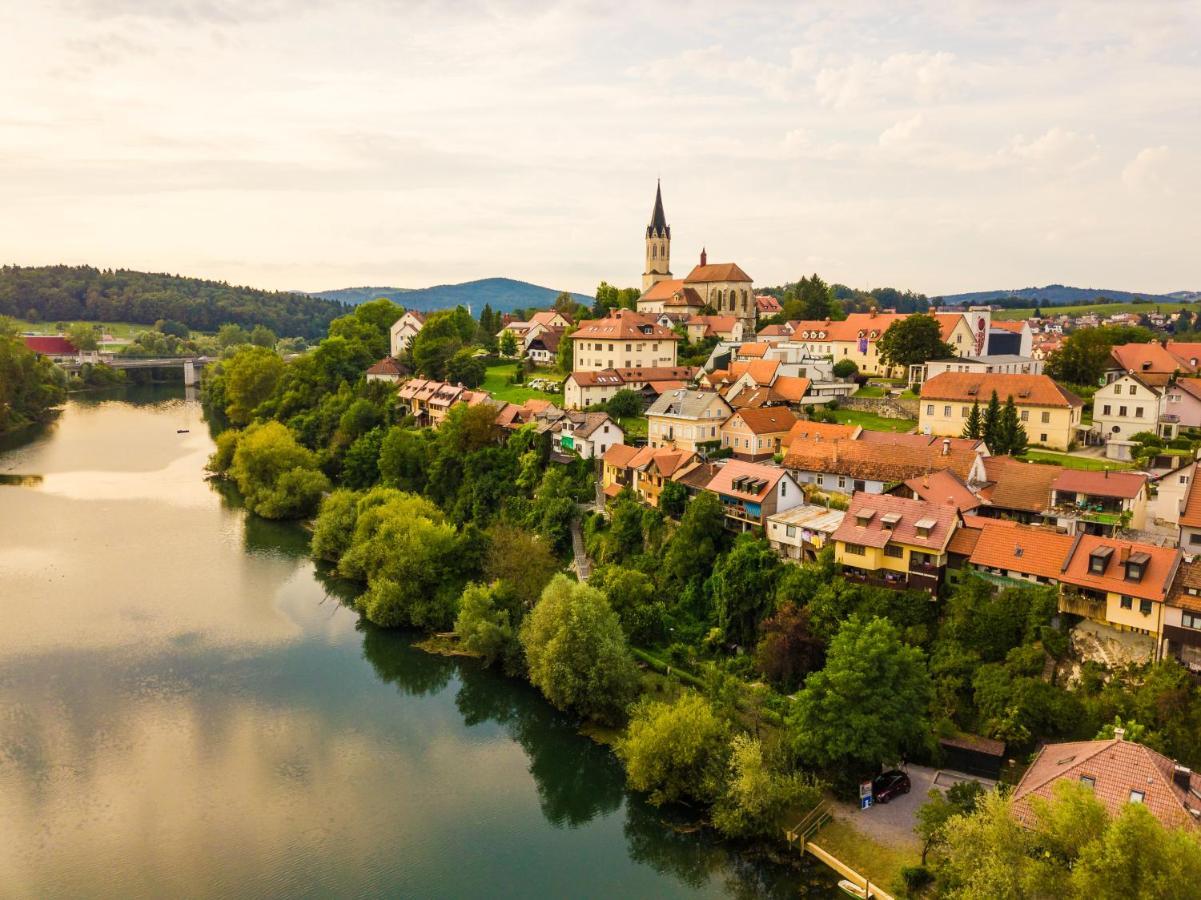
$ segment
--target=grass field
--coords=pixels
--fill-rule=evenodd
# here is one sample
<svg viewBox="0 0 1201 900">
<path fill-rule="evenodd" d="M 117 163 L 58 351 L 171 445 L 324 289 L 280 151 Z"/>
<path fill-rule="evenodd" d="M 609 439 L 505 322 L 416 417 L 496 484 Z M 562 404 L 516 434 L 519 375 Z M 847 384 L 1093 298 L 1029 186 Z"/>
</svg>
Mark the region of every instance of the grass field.
<svg viewBox="0 0 1201 900">
<path fill-rule="evenodd" d="M 1124 463 L 1098 458 L 1077 456 L 1051 451 L 1031 449 L 1022 458 L 1035 462 L 1044 462 L 1057 463 L 1067 468 L 1090 471 L 1113 470 L 1122 470 L 1132 468 L 1131 464 Z"/>
<path fill-rule="evenodd" d="M 530 398 L 550 400 L 560 406 L 563 401 L 562 391 L 554 394 L 520 385 L 509 384 L 509 380 L 517 371 L 517 363 L 503 363 L 491 366 L 487 370 L 482 389 L 499 400 L 519 404 Z M 558 376 L 547 373 L 548 377 L 560 378 Z M 536 372 L 531 377 L 539 377 Z"/>
<path fill-rule="evenodd" d="M 846 821 L 835 818 L 823 827 L 812 839 L 815 844 L 875 883 L 888 888 L 899 881 L 902 868 L 920 863 L 920 853 L 915 840 L 913 845 L 901 847 L 888 846 L 859 831 Z"/>
<path fill-rule="evenodd" d="M 1041 306 L 1044 315 L 1076 315 L 1088 312 L 1094 312 L 1104 317 L 1112 314 L 1130 312 L 1137 313 L 1152 312 L 1158 309 L 1162 312 L 1170 312 L 1183 308 L 1194 308 L 1194 304 L 1180 303 L 1129 303 L 1089 304 L 1058 306 Z M 1034 311 L 1034 307 L 995 311 L 992 318 L 1002 321 L 1012 321 L 1030 318 Z"/>
<path fill-rule="evenodd" d="M 619 423 L 623 430 L 624 435 L 628 438 L 647 438 L 648 434 L 648 421 L 645 416 L 639 416 L 637 417 L 625 417 L 619 419 Z"/>
<path fill-rule="evenodd" d="M 908 432 L 917 426 L 916 420 L 885 418 L 871 413 L 842 409 L 838 409 L 833 412 L 838 423 L 858 425 L 866 430 L 892 432 Z"/>
<path fill-rule="evenodd" d="M 153 329 L 151 325 L 121 322 L 106 322 L 104 323 L 87 323 L 101 325 L 105 333 L 110 334 L 117 338 L 131 338 L 137 333 Z M 29 331 L 44 334 L 55 334 L 59 333 L 56 329 L 57 322 L 39 322 L 35 323 L 20 319 L 15 319 L 16 325 L 19 331 Z M 68 327 L 73 323 L 68 321 L 63 324 Z"/>
</svg>

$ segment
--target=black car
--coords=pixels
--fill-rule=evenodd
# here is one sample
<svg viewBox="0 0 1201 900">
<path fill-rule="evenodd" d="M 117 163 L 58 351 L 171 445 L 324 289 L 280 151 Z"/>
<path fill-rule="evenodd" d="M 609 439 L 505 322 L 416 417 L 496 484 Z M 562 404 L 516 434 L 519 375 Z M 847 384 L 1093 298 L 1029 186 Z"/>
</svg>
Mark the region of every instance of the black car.
<svg viewBox="0 0 1201 900">
<path fill-rule="evenodd" d="M 911 784 L 908 774 L 898 770 L 893 770 L 881 774 L 875 777 L 872 782 L 872 797 L 874 803 L 886 803 L 895 797 L 910 792 Z"/>
</svg>

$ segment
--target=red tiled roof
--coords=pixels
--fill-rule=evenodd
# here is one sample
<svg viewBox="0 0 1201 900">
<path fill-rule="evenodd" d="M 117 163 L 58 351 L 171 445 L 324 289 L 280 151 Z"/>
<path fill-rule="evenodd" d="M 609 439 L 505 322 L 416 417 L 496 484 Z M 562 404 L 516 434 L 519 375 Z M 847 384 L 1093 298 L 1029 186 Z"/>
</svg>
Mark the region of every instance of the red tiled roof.
<svg viewBox="0 0 1201 900">
<path fill-rule="evenodd" d="M 719 263 L 718 264 L 696 265 L 685 279 L 685 283 L 738 282 L 751 282 L 752 278 L 743 271 L 736 263 Z"/>
<path fill-rule="evenodd" d="M 1059 577 L 1061 581 L 1088 588 L 1158 601 L 1165 599 L 1181 556 L 1180 550 L 1086 534 L 1078 535 L 1076 546 L 1065 570 Z M 1126 580 L 1122 557 L 1133 553 L 1145 553 L 1149 558 L 1140 581 Z M 1108 548 L 1112 551 L 1105 562 L 1105 572 L 1099 576 L 1090 572 L 1090 554 L 1101 548 Z"/>
<path fill-rule="evenodd" d="M 752 380 L 758 385 L 770 385 L 775 381 L 780 364 L 780 360 L 770 359 L 751 359 L 731 362 L 729 373 L 735 380 L 748 372 Z M 766 345 L 744 345 L 743 346 L 764 346 Z"/>
<path fill-rule="evenodd" d="M 641 301 L 664 300 L 670 298 L 675 292 L 684 288 L 684 281 L 681 279 L 665 279 L 657 282 L 637 299 Z"/>
<path fill-rule="evenodd" d="M 24 346 L 37 353 L 57 356 L 64 355 L 73 355 L 79 352 L 67 339 L 60 336 L 45 336 L 27 335 L 23 337 Z"/>
<path fill-rule="evenodd" d="M 771 385 L 772 391 L 787 401 L 794 403 L 799 402 L 807 393 L 811 385 L 810 379 L 797 376 L 777 376 Z"/>
<path fill-rule="evenodd" d="M 616 385 L 633 382 L 638 383 L 647 383 L 665 381 L 690 381 L 696 372 L 695 367 L 658 367 L 605 369 L 597 371 L 573 371 L 569 377 L 579 386 L 606 385 Z"/>
<path fill-rule="evenodd" d="M 1072 548 L 1074 538 L 1045 528 L 989 521 L 984 524 L 970 557 L 970 562 L 977 566 L 1015 571 L 1023 574 L 1057 580 L 1061 578 L 1061 569 Z"/>
<path fill-rule="evenodd" d="M 646 446 L 637 450 L 634 456 L 628 461 L 628 467 L 643 470 L 654 468 L 663 476 L 669 477 L 678 470 L 695 459 L 695 454 L 690 451 L 671 448 L 654 448 Z"/>
<path fill-rule="evenodd" d="M 572 340 L 673 340 L 680 340 L 680 336 L 676 334 L 670 329 L 656 323 L 653 317 L 643 315 L 628 309 L 619 309 L 613 311 L 606 319 L 586 320 L 580 323 L 579 327 L 571 336 Z"/>
<path fill-rule="evenodd" d="M 1051 487 L 1064 469 L 1060 467 L 1034 463 L 1024 463 L 1011 457 L 986 457 L 983 461 L 988 484 L 978 491 L 989 504 L 1003 509 L 1024 512 L 1043 512 L 1051 507 Z"/>
<path fill-rule="evenodd" d="M 782 440 L 782 444 L 787 448 L 794 440 L 811 441 L 826 441 L 836 439 L 854 439 L 857 432 L 861 430 L 859 426 L 820 422 L 804 420 L 798 420 L 791 428 L 788 434 Z"/>
<path fill-rule="evenodd" d="M 1050 744 L 1044 746 L 1015 789 L 1013 796 L 1013 809 L 1016 820 L 1029 828 L 1038 825 L 1031 798 L 1053 799 L 1053 785 L 1061 780 L 1079 784 L 1085 779 L 1110 816 L 1116 816 L 1125 804 L 1132 802 L 1132 792 L 1142 793 L 1141 803 L 1167 828 L 1197 829 L 1198 821 L 1191 810 L 1201 810 L 1201 803 L 1192 792 L 1201 790 L 1201 779 L 1191 773 L 1187 775 L 1188 789 L 1174 782 L 1176 765 L 1171 759 L 1143 745 L 1130 741 L 1116 739 Z"/>
<path fill-rule="evenodd" d="M 1055 491 L 1076 493 L 1130 499 L 1137 497 L 1149 480 L 1145 474 L 1129 472 L 1089 471 L 1070 469 L 1063 469 L 1053 482 L 1052 487 Z"/>
<path fill-rule="evenodd" d="M 736 355 L 740 357 L 757 358 L 762 358 L 770 347 L 770 345 L 764 342 L 749 342 L 741 344 L 737 349 Z"/>
<path fill-rule="evenodd" d="M 751 433 L 758 435 L 786 432 L 796 423 L 798 417 L 785 407 L 766 407 L 764 408 L 748 408 L 739 410 L 723 425 L 723 429 L 730 426 L 738 427 L 735 420 L 740 420 Z"/>
<path fill-rule="evenodd" d="M 715 315 L 713 316 L 694 316 L 687 321 L 686 325 L 690 328 L 699 324 L 705 326 L 705 336 L 710 336 L 719 333 L 731 333 L 739 320 L 733 316 L 727 316 Z"/>
<path fill-rule="evenodd" d="M 841 542 L 881 548 L 891 541 L 940 551 L 945 548 L 957 523 L 958 513 L 953 506 L 900 497 L 893 495 L 856 492 L 842 523 L 834 534 L 833 539 Z M 926 535 L 919 534 L 915 524 L 920 521 L 931 522 L 932 526 Z M 890 515 L 901 517 L 890 528 L 886 527 L 883 518 Z M 871 513 L 870 519 L 863 524 L 861 514 Z"/>
<path fill-rule="evenodd" d="M 773 324 L 760 329 L 757 335 L 760 338 L 786 338 L 792 336 L 792 331 L 787 324 Z"/>
<path fill-rule="evenodd" d="M 883 432 L 863 429 L 857 439 L 863 442 L 920 448 L 942 446 L 946 440 L 950 442 L 949 446 L 955 450 L 984 450 L 983 440 L 964 438 L 948 437 L 915 433 L 903 433 Z"/>
<path fill-rule="evenodd" d="M 1201 343 L 1168 341 L 1166 350 L 1191 369 L 1196 369 L 1201 362 Z"/>
<path fill-rule="evenodd" d="M 955 530 L 946 548 L 947 552 L 966 557 L 970 557 L 974 550 L 982 533 L 982 529 L 965 525 Z"/>
<path fill-rule="evenodd" d="M 631 461 L 639 453 L 639 448 L 634 447 L 622 444 L 615 444 L 605 451 L 602 458 L 605 463 L 620 468 L 624 468 L 628 467 Z"/>
<path fill-rule="evenodd" d="M 1179 514 L 1179 524 L 1188 527 L 1201 528 L 1201 486 L 1201 479 L 1193 478 L 1190 484 L 1183 511 Z"/>
<path fill-rule="evenodd" d="M 386 357 L 373 365 L 367 370 L 366 374 L 373 375 L 389 375 L 398 376 L 402 374 L 403 370 L 395 359 L 391 357 Z"/>
<path fill-rule="evenodd" d="M 939 313 L 933 315 L 940 325 L 940 336 L 943 341 L 947 342 L 954 330 L 964 319 L 963 313 Z"/>
<path fill-rule="evenodd" d="M 1115 366 L 1125 371 L 1140 373 L 1149 373 L 1170 374 L 1178 370 L 1192 372 L 1196 368 L 1187 361 L 1176 356 L 1157 342 L 1126 344 L 1112 347 L 1111 356 Z"/>
<path fill-rule="evenodd" d="M 708 490 L 724 495 L 759 502 L 768 496 L 780 479 L 787 473 L 779 467 L 756 464 L 732 459 L 721 465 L 707 486 Z M 752 493 L 733 487 L 733 480 L 744 476 L 761 480 L 765 483 L 759 491 Z"/>
<path fill-rule="evenodd" d="M 905 484 L 920 499 L 930 502 L 951 504 L 963 513 L 981 506 L 981 499 L 975 495 L 959 477 L 947 470 L 941 470 L 907 480 Z"/>
<path fill-rule="evenodd" d="M 1176 387 L 1180 388 L 1181 390 L 1197 399 L 1201 399 L 1201 378 L 1193 377 L 1187 378 L 1179 378 L 1175 383 Z"/>
<path fill-rule="evenodd" d="M 810 441 L 793 439 L 783 463 L 787 469 L 843 475 L 857 479 L 878 481 L 886 483 L 899 482 L 940 469 L 950 469 L 963 478 L 967 477 L 977 457 L 975 452 L 952 448 L 944 455 L 941 445 L 922 449 L 901 445 L 890 446 L 845 439 Z"/>
<path fill-rule="evenodd" d="M 1201 559 L 1196 559 L 1192 561 L 1182 561 L 1179 567 L 1167 600 L 1168 605 L 1182 608 L 1201 613 Z"/>
<path fill-rule="evenodd" d="M 1045 375 L 998 374 L 945 372 L 923 382 L 921 393 L 922 400 L 948 400 L 964 402 L 978 401 L 982 406 L 988 403 L 994 390 L 1003 404 L 1012 395 L 1016 404 L 1066 408 L 1083 406 L 1083 401 Z"/>
<path fill-rule="evenodd" d="M 774 296 L 768 295 L 755 295 L 754 298 L 758 312 L 769 316 L 778 313 L 782 310 L 782 306 L 779 301 Z"/>
</svg>

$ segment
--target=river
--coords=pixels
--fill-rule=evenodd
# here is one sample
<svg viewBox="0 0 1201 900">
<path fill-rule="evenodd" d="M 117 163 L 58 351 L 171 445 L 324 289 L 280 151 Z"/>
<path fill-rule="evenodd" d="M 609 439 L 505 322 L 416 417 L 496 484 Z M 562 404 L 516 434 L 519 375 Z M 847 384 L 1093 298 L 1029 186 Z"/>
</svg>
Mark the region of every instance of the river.
<svg viewBox="0 0 1201 900">
<path fill-rule="evenodd" d="M 203 480 L 203 465 L 213 446 L 197 404 L 172 386 L 72 398 L 55 424 L 0 442 L 0 897 L 562 897 L 829 896 L 829 873 L 813 870 L 805 876 L 734 852 L 626 791 L 619 765 L 610 752 L 578 734 L 575 721 L 556 712 L 529 686 L 463 660 L 426 655 L 410 646 L 416 636 L 373 628 L 339 600 L 339 585 L 324 581 L 307 556 L 304 530 L 247 516 L 230 492 Z"/>
</svg>

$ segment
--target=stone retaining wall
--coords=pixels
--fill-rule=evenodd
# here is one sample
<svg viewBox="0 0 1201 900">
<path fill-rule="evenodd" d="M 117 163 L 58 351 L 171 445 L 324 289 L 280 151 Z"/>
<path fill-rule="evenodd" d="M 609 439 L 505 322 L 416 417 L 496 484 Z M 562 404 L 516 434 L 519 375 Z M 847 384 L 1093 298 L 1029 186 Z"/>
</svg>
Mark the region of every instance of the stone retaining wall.
<svg viewBox="0 0 1201 900">
<path fill-rule="evenodd" d="M 889 398 L 847 397 L 839 401 L 840 408 L 875 414 L 883 418 L 896 419 L 917 419 L 919 415 L 919 401 L 911 399 Z"/>
</svg>

